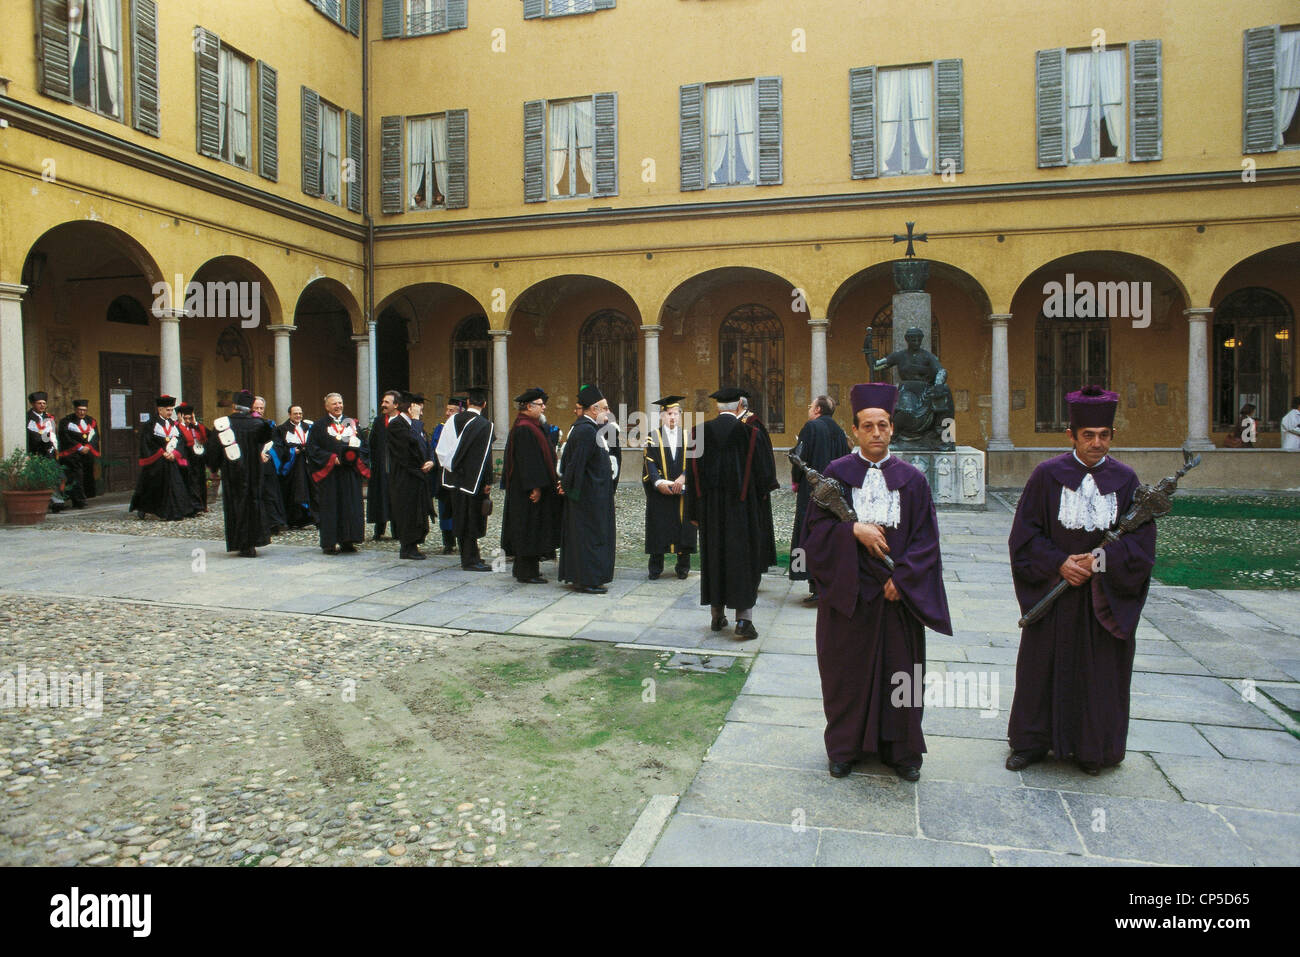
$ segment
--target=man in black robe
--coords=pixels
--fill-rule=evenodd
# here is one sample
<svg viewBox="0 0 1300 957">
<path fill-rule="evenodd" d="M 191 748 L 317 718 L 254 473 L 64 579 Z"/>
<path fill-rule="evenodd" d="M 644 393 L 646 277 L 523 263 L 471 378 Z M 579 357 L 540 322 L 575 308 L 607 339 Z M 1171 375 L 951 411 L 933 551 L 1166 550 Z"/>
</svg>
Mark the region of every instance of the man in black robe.
<svg viewBox="0 0 1300 957">
<path fill-rule="evenodd" d="M 595 385 L 583 385 L 577 394 L 582 413 L 570 431 L 562 457 L 560 476 L 565 505 L 558 576 L 561 581 L 572 583 L 578 592 L 601 595 L 609 590 L 603 586 L 613 578 L 616 539 L 613 498 L 614 490 L 613 467 L 608 436 L 609 405 Z"/>
<path fill-rule="evenodd" d="M 754 455 L 761 483 L 758 492 L 760 510 L 762 517 L 761 527 L 762 537 L 761 554 L 762 568 L 759 574 L 778 563 L 775 541 L 775 532 L 772 514 L 771 492 L 780 487 L 776 475 L 775 462 L 772 443 L 766 426 L 749 407 L 750 393 L 741 389 L 738 410 L 741 421 L 759 432 Z"/>
<path fill-rule="evenodd" d="M 501 485 L 505 493 L 501 544 L 504 554 L 514 557 L 513 574 L 518 582 L 543 585 L 548 580 L 540 575 L 540 560 L 553 560 L 559 540 L 562 509 L 554 449 L 541 423 L 548 396 L 541 388 L 533 388 L 516 397 L 518 413 L 505 447 Z"/>
<path fill-rule="evenodd" d="M 263 522 L 267 534 L 274 535 L 288 526 L 286 511 L 279 478 L 280 463 L 274 441 L 266 456 L 262 461 L 263 478 L 261 484 L 262 505 L 264 517 Z M 265 419 L 271 427 L 274 435 L 277 425 L 275 421 L 266 417 L 266 400 L 260 396 L 254 396 L 250 412 L 253 417 Z"/>
<path fill-rule="evenodd" d="M 320 544 L 323 554 L 356 553 L 356 545 L 365 540 L 362 483 L 370 475 L 365 444 L 359 436 L 356 420 L 343 416 L 343 397 L 336 392 L 325 396 L 325 415 L 314 421 L 307 435 L 306 453 L 317 492 Z"/>
<path fill-rule="evenodd" d="M 873 753 L 905 780 L 918 781 L 925 745 L 921 726 L 925 687 L 925 627 L 947 635 L 953 634 L 943 581 L 937 520 L 929 487 L 922 472 L 892 456 L 889 450 L 897 388 L 884 382 L 855 385 L 851 393 L 857 451 L 828 463 L 824 474 L 840 483 L 858 519 L 845 521 L 817 503 L 808 505 L 803 540 L 809 571 L 819 593 L 816 639 L 818 663 L 827 726 L 824 737 L 831 776 L 847 777 L 855 761 Z M 891 571 L 880 559 L 885 555 L 895 564 Z"/>
<path fill-rule="evenodd" d="M 427 557 L 418 547 L 428 536 L 431 499 L 427 477 L 435 465 L 423 436 L 422 428 L 416 425 L 423 411 L 424 395 L 406 392 L 399 396 L 396 415 L 386 422 L 385 454 L 389 472 L 387 494 L 393 533 L 400 543 L 399 559 L 423 560 Z"/>
<path fill-rule="evenodd" d="M 184 454 L 183 438 L 174 416 L 176 398 L 162 394 L 156 398 L 157 411 L 140 428 L 139 457 L 140 471 L 128 511 L 153 514 L 163 520 L 178 520 L 192 516 L 196 511 L 182 469 L 187 463 Z"/>
<path fill-rule="evenodd" d="M 86 500 L 95 496 L 94 461 L 100 457 L 100 440 L 97 422 L 88 415 L 88 400 L 80 398 L 73 401 L 74 411 L 59 421 L 57 431 L 60 449 L 58 454 L 66 475 L 66 495 L 75 509 L 85 508 Z"/>
<path fill-rule="evenodd" d="M 1026 613 L 1063 578 L 1070 584 L 1042 618 L 1022 630 L 1008 734 L 1012 753 L 1005 762 L 1008 770 L 1019 771 L 1044 758 L 1050 749 L 1061 761 L 1072 757 L 1088 775 L 1121 762 L 1126 754 L 1130 688 L 1136 632 L 1155 561 L 1156 524 L 1147 523 L 1107 545 L 1104 536 L 1130 508 L 1139 482 L 1135 472 L 1109 455 L 1118 394 L 1092 386 L 1069 395 L 1071 451 L 1037 465 L 1019 501 L 1009 541 L 1013 579 L 1021 611 Z"/>
<path fill-rule="evenodd" d="M 436 468 L 430 474 L 431 495 L 436 501 L 436 511 L 443 542 L 442 555 L 457 554 L 457 547 L 452 510 L 452 491 L 442 486 L 440 469 Z M 443 421 L 435 427 L 429 439 L 429 443 L 437 461 L 436 451 L 442 435 L 456 415 L 465 410 L 465 401 L 463 397 L 453 396 L 448 399 L 444 412 Z"/>
<path fill-rule="evenodd" d="M 222 499 L 226 546 L 227 551 L 237 551 L 241 557 L 256 557 L 256 547 L 270 544 L 270 530 L 265 527 L 265 512 L 262 485 L 269 480 L 264 470 L 274 438 L 274 429 L 266 419 L 252 414 L 253 397 L 247 390 L 235 394 L 232 414 L 214 420 L 215 443 L 211 455 L 222 476 Z"/>
<path fill-rule="evenodd" d="M 58 434 L 58 426 L 52 415 L 47 412 L 48 396 L 43 390 L 28 394 L 29 407 L 26 418 L 26 450 L 28 454 L 40 456 L 58 460 L 60 444 Z M 50 512 L 58 513 L 65 507 L 66 501 L 62 493 L 66 485 L 66 476 L 58 489 L 52 490 Z"/>
<path fill-rule="evenodd" d="M 374 526 L 373 540 L 383 539 L 386 528 L 391 519 L 389 495 L 390 471 L 386 454 L 387 444 L 387 426 L 397 414 L 397 406 L 402 393 L 397 390 L 388 390 L 382 395 L 379 412 L 372 423 L 367 436 L 370 459 L 371 476 L 367 485 L 367 521 Z"/>
<path fill-rule="evenodd" d="M 482 414 L 488 397 L 484 388 L 468 389 L 467 409 L 457 414 L 444 429 L 436 451 L 442 467 L 442 485 L 452 493 L 454 531 L 459 543 L 462 569 L 483 572 L 491 571 L 491 567 L 482 561 L 478 540 L 486 534 L 487 516 L 491 508 L 490 489 L 493 478 L 491 455 L 494 430 L 493 423 Z"/>
<path fill-rule="evenodd" d="M 288 527 L 299 528 L 316 523 L 316 490 L 311 478 L 311 471 L 306 455 L 306 440 L 313 422 L 305 419 L 302 407 L 296 404 L 289 407 L 287 421 L 277 428 L 275 450 L 279 463 L 279 478 Z"/>
<path fill-rule="evenodd" d="M 177 407 L 178 423 L 181 432 L 184 454 L 187 464 L 182 470 L 197 512 L 207 512 L 207 477 L 209 461 L 206 454 L 208 437 L 206 427 L 197 422 L 193 407 L 187 403 L 183 403 Z M 219 467 L 219 462 L 213 461 L 214 470 Z"/>
<path fill-rule="evenodd" d="M 761 438 L 760 431 L 739 420 L 740 389 L 732 387 L 720 389 L 711 395 L 718 403 L 719 416 L 692 430 L 691 445 L 699 454 L 691 459 L 685 517 L 698 528 L 701 559 L 701 604 L 711 607 L 711 629 L 718 632 L 728 624 L 724 609 L 733 608 L 736 616 L 735 638 L 744 641 L 759 637 L 752 619 L 762 573 L 766 567 L 764 517 L 760 494 L 768 489 L 776 473 L 773 461 L 758 454 Z"/>
<path fill-rule="evenodd" d="M 697 530 L 685 517 L 685 437 L 681 424 L 681 395 L 669 395 L 658 400 L 653 404 L 660 406 L 660 425 L 648 435 L 644 453 L 642 484 L 646 495 L 645 550 L 649 557 L 648 575 L 651 580 L 657 580 L 663 572 L 665 552 L 676 555 L 675 574 L 680 581 L 688 576 L 692 554 L 697 547 Z"/>
<path fill-rule="evenodd" d="M 830 462 L 850 453 L 845 433 L 833 420 L 835 405 L 830 396 L 820 395 L 809 405 L 808 420 L 801 429 L 796 441 L 795 452 L 808 467 L 822 474 Z M 791 542 L 789 578 L 794 581 L 808 580 L 809 584 L 809 596 L 803 601 L 809 605 L 817 600 L 816 586 L 806 570 L 806 559 L 801 550 L 803 523 L 810 496 L 810 487 L 805 480 L 805 470 L 791 463 L 791 479 L 797 489 L 796 506 Z"/>
</svg>

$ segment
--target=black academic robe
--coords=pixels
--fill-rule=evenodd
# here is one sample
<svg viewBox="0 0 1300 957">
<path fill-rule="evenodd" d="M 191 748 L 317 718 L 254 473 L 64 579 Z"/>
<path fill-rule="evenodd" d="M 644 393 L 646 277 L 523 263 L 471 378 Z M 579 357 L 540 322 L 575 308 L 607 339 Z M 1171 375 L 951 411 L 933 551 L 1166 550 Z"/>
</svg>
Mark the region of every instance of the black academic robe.
<svg viewBox="0 0 1300 957">
<path fill-rule="evenodd" d="M 729 413 L 724 413 L 692 431 L 691 443 L 700 453 L 689 461 L 685 518 L 698 523 L 701 564 L 701 604 L 743 610 L 754 607 L 762 574 L 767 566 L 763 552 L 765 544 L 765 516 L 759 494 L 768 487 L 759 474 L 758 462 L 759 432 Z"/>
<path fill-rule="evenodd" d="M 280 462 L 274 440 L 277 427 L 275 420 L 264 419 L 271 428 L 271 447 L 268 451 L 268 461 L 260 464 L 263 474 L 261 485 L 261 497 L 265 528 L 269 534 L 275 534 L 288 526 L 284 499 L 279 479 Z"/>
<path fill-rule="evenodd" d="M 188 463 L 184 456 L 183 438 L 176 421 L 161 419 L 155 412 L 140 429 L 139 456 L 140 471 L 128 511 L 149 513 L 166 520 L 179 520 L 193 515 L 196 510 L 181 468 Z M 169 451 L 175 456 L 172 460 L 165 459 L 164 454 Z"/>
<path fill-rule="evenodd" d="M 1077 491 L 1089 473 L 1100 494 L 1115 496 L 1115 517 L 1122 517 L 1130 507 L 1139 482 L 1135 471 L 1110 457 L 1092 469 L 1085 468 L 1070 452 L 1042 463 L 1033 471 L 1018 504 L 1009 545 L 1016 594 L 1022 613 L 1033 607 L 1060 579 L 1059 568 L 1068 556 L 1102 549 L 1088 583 L 1066 589 L 1043 618 L 1022 630 L 1016 669 L 1016 684 L 1008 731 L 1012 750 L 1050 748 L 1058 756 L 1106 766 L 1119 763 L 1125 757 L 1129 712 L 1129 691 L 1135 651 L 1135 636 L 1155 560 L 1156 527 L 1151 522 L 1103 547 L 1105 528 L 1068 528 L 1061 522 L 1062 489 Z"/>
<path fill-rule="evenodd" d="M 805 422 L 797 438 L 795 451 L 807 467 L 821 473 L 830 462 L 848 454 L 850 450 L 844 431 L 829 416 L 823 415 Z M 791 540 L 791 563 L 788 576 L 793 580 L 805 580 L 809 577 L 804 563 L 795 560 L 796 551 L 801 545 L 804 519 L 810 495 L 810 487 L 804 479 L 805 471 L 791 463 L 791 481 L 797 487 L 795 515 Z"/>
<path fill-rule="evenodd" d="M 187 465 L 182 468 L 196 511 L 205 511 L 207 507 L 207 495 L 208 447 L 209 437 L 206 427 L 197 421 L 193 429 L 179 422 Z M 220 466 L 214 459 L 215 470 Z"/>
<path fill-rule="evenodd" d="M 270 541 L 271 530 L 266 525 L 263 486 L 269 480 L 260 456 L 273 440 L 274 429 L 267 419 L 237 412 L 213 421 L 213 435 L 207 448 L 212 460 L 219 467 L 222 477 L 222 499 L 226 546 L 227 552 L 267 545 Z"/>
<path fill-rule="evenodd" d="M 560 476 L 564 491 L 564 516 L 558 574 L 560 580 L 586 587 L 599 587 L 613 578 L 616 537 L 614 515 L 614 486 L 610 453 L 599 441 L 598 427 L 592 419 L 584 415 L 576 421 L 568 436 L 563 455 Z"/>
<path fill-rule="evenodd" d="M 951 636 L 952 628 L 943 580 L 937 519 L 928 485 L 921 471 L 891 455 L 880 468 L 886 489 L 900 496 L 896 525 L 883 516 L 859 515 L 881 525 L 895 568 L 892 573 L 855 539 L 852 522 L 843 522 L 818 505 L 808 507 L 803 541 L 809 572 L 820 594 L 816 632 L 817 655 L 827 726 L 824 738 L 829 760 L 844 763 L 874 753 L 885 763 L 920 767 L 926 749 L 921 728 L 924 697 L 925 627 Z M 828 463 L 824 474 L 839 481 L 852 502 L 852 489 L 861 488 L 869 465 L 855 452 Z M 902 599 L 891 602 L 884 597 L 884 585 L 891 577 Z"/>
<path fill-rule="evenodd" d="M 556 487 L 558 480 L 555 455 L 549 438 L 533 420 L 520 412 L 508 437 L 503 459 L 501 487 L 505 492 L 501 545 L 504 555 L 528 559 L 553 560 L 560 541 L 563 504 Z M 530 499 L 532 489 L 540 489 L 540 500 L 534 504 Z"/>
<path fill-rule="evenodd" d="M 370 463 L 371 475 L 367 485 L 366 518 L 368 523 L 378 526 L 385 525 L 391 520 L 390 498 L 390 472 L 387 455 L 387 429 L 392 417 L 381 414 L 376 416 L 368 433 L 368 445 L 370 452 Z"/>
<path fill-rule="evenodd" d="M 60 448 L 58 454 L 67 476 L 66 491 L 72 501 L 76 502 L 95 497 L 96 485 L 94 474 L 94 463 L 101 457 L 99 428 L 96 420 L 90 417 L 80 418 L 73 412 L 59 420 L 57 428 Z"/>
<path fill-rule="evenodd" d="M 403 548 L 413 547 L 424 541 L 429 531 L 430 491 L 426 473 L 421 469 L 427 459 L 427 444 L 421 442 L 422 434 L 405 415 L 398 414 L 387 423 L 385 441 L 385 460 L 389 472 L 387 492 L 389 515 L 394 534 Z"/>
<path fill-rule="evenodd" d="M 659 480 L 673 482 L 684 473 L 685 465 L 685 430 L 677 428 L 675 447 L 665 439 L 665 430 L 661 427 L 650 433 L 644 451 L 642 484 L 646 495 L 645 540 L 645 553 L 651 555 L 693 553 L 697 546 L 697 529 L 685 517 L 685 501 L 687 490 L 681 495 L 665 494 L 656 487 Z"/>
<path fill-rule="evenodd" d="M 285 507 L 285 515 L 288 527 L 297 528 L 316 523 L 316 488 L 311 479 L 311 472 L 306 454 L 306 439 L 313 422 L 304 419 L 296 428 L 290 420 L 281 424 L 276 430 L 277 436 L 274 447 L 279 465 L 279 482 Z"/>
<path fill-rule="evenodd" d="M 773 448 L 769 434 L 764 423 L 755 415 L 751 413 L 742 421 L 757 431 L 758 435 L 753 455 L 753 466 L 761 516 L 762 539 L 760 549 L 762 564 L 760 573 L 777 564 L 776 540 L 772 513 L 771 492 L 780 487 L 776 472 Z"/>
<path fill-rule="evenodd" d="M 463 543 L 480 540 L 486 532 L 487 517 L 483 512 L 493 478 L 491 449 L 494 431 L 492 422 L 480 413 L 465 409 L 453 418 L 457 442 L 450 469 L 443 469 L 441 484 L 452 492 L 453 527 L 457 538 Z"/>
<path fill-rule="evenodd" d="M 336 422 L 326 414 L 316 420 L 308 432 L 306 452 L 317 492 L 320 544 L 322 548 L 330 549 L 339 544 L 359 544 L 365 540 L 362 483 L 370 474 L 366 443 L 358 437 L 356 421 L 345 416 Z"/>
</svg>

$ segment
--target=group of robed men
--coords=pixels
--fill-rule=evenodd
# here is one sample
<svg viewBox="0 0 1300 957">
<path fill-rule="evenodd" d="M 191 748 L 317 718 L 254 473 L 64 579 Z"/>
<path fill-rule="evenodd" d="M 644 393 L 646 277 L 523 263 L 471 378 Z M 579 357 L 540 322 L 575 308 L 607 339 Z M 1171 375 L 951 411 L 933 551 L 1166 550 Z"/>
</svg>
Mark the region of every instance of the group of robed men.
<svg viewBox="0 0 1300 957">
<path fill-rule="evenodd" d="M 98 422 L 88 414 L 89 401 L 81 397 L 73 400 L 73 411 L 56 421 L 48 411 L 48 394 L 43 391 L 36 391 L 28 395 L 29 408 L 26 418 L 26 453 L 56 460 L 62 467 L 64 475 L 60 488 L 53 490 L 50 508 L 56 514 L 69 504 L 76 509 L 84 508 L 88 499 L 96 495 L 94 460 L 101 456 Z"/>
</svg>

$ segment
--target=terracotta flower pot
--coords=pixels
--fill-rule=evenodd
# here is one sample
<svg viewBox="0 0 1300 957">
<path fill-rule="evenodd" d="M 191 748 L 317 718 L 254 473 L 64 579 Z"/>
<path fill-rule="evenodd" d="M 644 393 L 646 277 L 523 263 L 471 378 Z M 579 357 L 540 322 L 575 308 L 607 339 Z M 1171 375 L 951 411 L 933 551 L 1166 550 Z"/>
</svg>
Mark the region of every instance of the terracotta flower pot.
<svg viewBox="0 0 1300 957">
<path fill-rule="evenodd" d="M 18 525 L 33 525 L 43 523 L 53 494 L 50 489 L 29 491 L 25 490 L 4 490 L 3 495 L 5 506 L 7 524 Z"/>
</svg>

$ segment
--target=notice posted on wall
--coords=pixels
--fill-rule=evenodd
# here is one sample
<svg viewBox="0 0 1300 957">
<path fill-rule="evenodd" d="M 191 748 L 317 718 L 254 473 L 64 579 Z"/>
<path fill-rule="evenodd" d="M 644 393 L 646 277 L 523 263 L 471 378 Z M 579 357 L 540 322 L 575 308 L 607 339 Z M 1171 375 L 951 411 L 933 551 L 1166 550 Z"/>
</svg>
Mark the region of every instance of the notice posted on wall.
<svg viewBox="0 0 1300 957">
<path fill-rule="evenodd" d="M 110 391 L 110 429 L 127 429 L 131 427 L 127 420 L 126 401 L 132 390 L 114 389 Z"/>
</svg>

